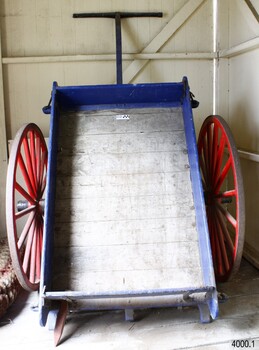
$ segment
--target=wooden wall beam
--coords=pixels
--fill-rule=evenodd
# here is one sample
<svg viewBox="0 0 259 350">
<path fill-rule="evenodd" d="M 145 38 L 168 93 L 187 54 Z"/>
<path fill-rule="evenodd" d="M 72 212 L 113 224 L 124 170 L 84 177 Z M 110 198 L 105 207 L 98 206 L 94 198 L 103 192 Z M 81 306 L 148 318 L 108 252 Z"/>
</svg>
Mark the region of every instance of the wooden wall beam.
<svg viewBox="0 0 259 350">
<path fill-rule="evenodd" d="M 259 15 L 257 11 L 250 0 L 244 0 L 254 16 L 256 19 L 258 23 L 259 21 Z"/>
<path fill-rule="evenodd" d="M 236 4 L 239 8 L 240 13 L 241 13 L 250 29 L 257 35 L 259 34 L 258 15 L 258 13 L 256 17 L 255 14 L 251 9 L 251 8 L 246 0 L 240 0 L 236 1 Z"/>
<path fill-rule="evenodd" d="M 158 51 L 169 39 L 188 19 L 206 0 L 189 0 L 175 15 L 161 31 L 142 51 L 141 53 L 154 53 Z M 134 60 L 126 69 L 123 73 L 123 77 L 124 83 L 130 83 L 143 67 L 147 64 L 149 60 Z"/>
<path fill-rule="evenodd" d="M 228 58 L 236 56 L 255 49 L 259 48 L 259 37 L 252 39 L 235 46 L 228 49 L 221 50 L 219 53 L 219 58 Z"/>
<path fill-rule="evenodd" d="M 74 55 L 52 56 L 44 56 L 22 57 L 3 57 L 2 62 L 4 65 L 17 64 L 47 63 L 57 63 L 76 62 L 99 61 L 115 61 L 116 57 L 115 54 L 100 54 L 96 55 Z M 179 52 L 177 53 L 133 53 L 123 54 L 123 60 L 171 60 L 175 59 L 176 60 L 180 59 L 191 60 L 199 59 L 206 60 L 210 60 L 217 57 L 214 53 L 210 52 Z"/>
</svg>

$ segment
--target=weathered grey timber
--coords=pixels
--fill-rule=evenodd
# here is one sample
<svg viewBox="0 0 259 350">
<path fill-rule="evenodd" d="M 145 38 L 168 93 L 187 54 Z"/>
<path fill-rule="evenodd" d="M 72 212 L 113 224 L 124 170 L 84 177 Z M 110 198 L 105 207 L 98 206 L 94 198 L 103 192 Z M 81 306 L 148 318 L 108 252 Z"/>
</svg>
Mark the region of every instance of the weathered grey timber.
<svg viewBox="0 0 259 350">
<path fill-rule="evenodd" d="M 88 294 L 194 287 L 199 288 L 202 284 L 202 277 L 195 214 L 182 114 L 181 108 L 146 108 L 138 109 L 76 112 L 63 115 L 59 137 L 59 146 L 55 219 L 55 238 L 54 287 L 57 290 L 87 291 Z"/>
</svg>

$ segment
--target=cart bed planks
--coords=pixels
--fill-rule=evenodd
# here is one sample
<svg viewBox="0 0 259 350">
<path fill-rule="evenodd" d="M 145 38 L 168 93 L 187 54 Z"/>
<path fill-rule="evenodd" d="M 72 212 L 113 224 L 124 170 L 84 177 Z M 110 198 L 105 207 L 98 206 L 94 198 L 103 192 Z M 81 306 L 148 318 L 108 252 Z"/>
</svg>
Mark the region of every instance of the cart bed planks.
<svg viewBox="0 0 259 350">
<path fill-rule="evenodd" d="M 200 288 L 202 281 L 193 197 L 190 182 L 190 173 L 181 108 L 145 108 L 136 110 L 110 110 L 95 112 L 91 111 L 68 113 L 61 116 L 63 121 L 59 137 L 59 145 L 57 177 L 55 248 L 54 286 L 55 290 L 85 290 L 94 294 L 103 292 L 166 289 L 178 287 L 180 278 L 182 287 L 194 286 Z"/>
</svg>

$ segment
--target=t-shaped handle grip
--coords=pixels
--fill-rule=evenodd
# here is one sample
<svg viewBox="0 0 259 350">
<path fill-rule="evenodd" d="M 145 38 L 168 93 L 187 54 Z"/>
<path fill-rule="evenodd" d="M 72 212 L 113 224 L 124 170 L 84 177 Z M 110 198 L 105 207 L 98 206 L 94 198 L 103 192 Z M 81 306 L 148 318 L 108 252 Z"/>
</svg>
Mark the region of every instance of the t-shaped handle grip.
<svg viewBox="0 0 259 350">
<path fill-rule="evenodd" d="M 136 17 L 162 17 L 164 13 L 160 12 L 106 12 L 102 13 L 75 13 L 73 14 L 73 18 L 110 18 L 115 19 L 116 42 L 116 66 L 117 84 L 122 84 L 123 81 L 122 76 L 122 50 L 121 27 L 121 19 L 125 18 Z"/>
</svg>

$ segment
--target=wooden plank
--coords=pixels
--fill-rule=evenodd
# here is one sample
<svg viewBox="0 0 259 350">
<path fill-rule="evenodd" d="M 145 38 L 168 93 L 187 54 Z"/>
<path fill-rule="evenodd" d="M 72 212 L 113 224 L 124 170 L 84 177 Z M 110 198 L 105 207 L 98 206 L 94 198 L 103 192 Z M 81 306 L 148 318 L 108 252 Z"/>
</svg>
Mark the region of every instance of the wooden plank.
<svg viewBox="0 0 259 350">
<path fill-rule="evenodd" d="M 175 32 L 179 29 L 198 8 L 206 1 L 202 0 L 189 0 L 175 15 L 161 31 L 142 51 L 144 53 L 152 53 L 158 51 Z M 124 83 L 130 83 L 142 68 L 147 64 L 148 60 L 144 60 L 140 61 L 135 59 L 125 70 L 123 73 L 123 77 Z"/>
<path fill-rule="evenodd" d="M 142 152 L 161 152 L 186 151 L 185 135 L 184 131 L 179 131 L 175 132 L 165 132 L 161 133 L 155 132 L 149 132 L 134 134 L 136 133 L 126 134 L 115 134 L 111 136 L 106 134 L 92 135 L 84 136 L 86 135 L 78 135 L 75 143 L 69 138 L 63 138 L 60 143 L 60 146 L 62 150 L 62 154 L 75 156 L 75 155 L 84 153 L 87 154 L 96 153 L 94 154 L 103 153 L 116 154 Z"/>
<path fill-rule="evenodd" d="M 189 198 L 182 198 L 181 202 L 176 202 L 174 195 L 162 195 L 158 196 L 150 196 L 122 197 L 118 199 L 108 198 L 103 198 L 100 202 L 100 198 L 82 199 L 77 199 L 77 201 L 71 201 L 69 198 L 59 202 L 56 209 L 56 221 L 65 223 L 78 221 L 85 222 L 94 221 L 124 220 L 126 219 L 131 220 L 159 218 L 183 217 L 187 216 L 191 218 L 195 215 L 193 203 Z"/>
<path fill-rule="evenodd" d="M 69 248 L 69 257 L 67 253 L 67 248 L 57 248 L 55 253 L 60 264 L 57 269 L 66 272 L 68 268 L 71 272 L 88 275 L 88 272 L 104 272 L 109 273 L 109 271 L 134 271 L 163 270 L 178 269 L 180 265 L 183 268 L 190 268 L 194 269 L 198 266 L 199 254 L 197 241 L 189 242 L 164 242 L 155 244 L 151 243 L 121 245 L 119 241 L 117 245 L 109 246 L 99 245 L 87 247 L 78 246 Z M 180 251 L 181 254 L 175 253 Z"/>
<path fill-rule="evenodd" d="M 89 272 L 71 271 L 61 274 L 55 271 L 53 282 L 53 290 L 60 290 L 85 291 L 90 294 L 103 293 L 134 292 L 175 289 L 179 288 L 179 279 L 181 282 L 181 287 L 184 289 L 195 287 L 199 288 L 202 283 L 201 273 L 198 269 L 188 268 L 182 268 L 180 272 L 178 268 L 177 269 L 163 270 L 146 270 L 122 271 Z"/>
<path fill-rule="evenodd" d="M 92 155 L 70 156 L 62 157 L 58 164 L 58 171 L 61 176 L 85 176 L 87 175 L 96 176 L 106 173 L 107 175 L 126 174 L 141 174 L 161 172 L 170 172 L 185 171 L 188 166 L 188 157 L 186 153 L 172 152 L 164 153 L 158 152 L 148 153 L 142 152 L 144 153 L 126 154 L 108 154 L 104 155 L 100 154 Z"/>
<path fill-rule="evenodd" d="M 139 134 L 145 132 L 165 132 L 169 131 L 183 130 L 183 125 L 182 112 L 181 108 L 168 108 L 164 109 L 154 108 L 144 108 L 142 109 L 107 110 L 97 111 L 91 111 L 73 112 L 62 115 L 61 131 L 62 137 L 69 136 L 72 138 L 82 135 L 98 135 L 120 133 L 135 133 Z M 125 114 L 129 119 L 121 119 Z"/>
<path fill-rule="evenodd" d="M 111 197 L 111 198 L 139 196 L 150 196 L 168 194 L 174 194 L 178 202 L 182 197 L 189 196 L 192 190 L 190 180 L 190 174 L 186 170 L 185 172 L 163 173 L 137 174 L 102 175 L 94 176 L 69 176 L 63 177 L 59 176 L 57 179 L 57 186 L 56 199 L 61 200 L 71 198 L 71 199 L 82 198 L 103 198 Z"/>
<path fill-rule="evenodd" d="M 153 244 L 165 242 L 188 242 L 197 241 L 195 218 L 185 217 L 173 218 L 156 218 L 136 220 L 107 221 L 103 222 L 70 222 L 65 224 L 61 223 L 56 223 L 55 228 L 55 247 L 76 247 L 106 245 L 130 244 L 153 243 Z M 99 239 L 98 240 L 95 233 L 98 232 Z"/>
<path fill-rule="evenodd" d="M 180 287 L 184 289 L 195 287 L 199 288 L 202 284 L 202 273 L 198 269 L 198 267 L 182 267 L 180 271 L 179 268 L 163 269 L 160 267 L 156 269 L 143 270 L 137 269 L 129 271 L 114 271 L 110 270 L 104 271 L 86 271 L 86 267 L 82 264 L 86 262 L 84 260 L 80 265 L 80 269 L 68 269 L 62 273 L 58 271 L 54 271 L 53 284 L 53 290 L 60 290 L 85 291 L 90 294 L 89 295 L 98 293 L 135 292 L 175 289 L 179 288 L 179 281 L 181 281 Z M 63 266 L 67 266 L 62 259 Z M 60 264 L 57 260 L 55 265 Z M 140 260 L 138 256 L 137 261 Z"/>
</svg>

